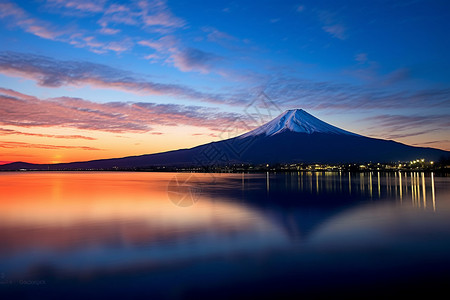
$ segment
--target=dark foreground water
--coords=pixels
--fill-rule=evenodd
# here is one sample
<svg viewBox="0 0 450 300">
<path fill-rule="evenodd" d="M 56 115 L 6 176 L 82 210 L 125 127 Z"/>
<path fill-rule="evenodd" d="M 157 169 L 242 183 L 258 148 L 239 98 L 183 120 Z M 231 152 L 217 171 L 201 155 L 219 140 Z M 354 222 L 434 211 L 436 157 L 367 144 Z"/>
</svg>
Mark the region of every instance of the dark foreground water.
<svg viewBox="0 0 450 300">
<path fill-rule="evenodd" d="M 106 297 L 111 298 L 180 299 L 277 298 L 284 297 L 331 298 L 362 298 L 423 295 L 432 296 L 447 291 L 450 273 L 450 178 L 421 173 L 338 173 L 226 174 L 124 173 L 48 173 L 0 173 L 0 299 L 60 299 Z"/>
</svg>

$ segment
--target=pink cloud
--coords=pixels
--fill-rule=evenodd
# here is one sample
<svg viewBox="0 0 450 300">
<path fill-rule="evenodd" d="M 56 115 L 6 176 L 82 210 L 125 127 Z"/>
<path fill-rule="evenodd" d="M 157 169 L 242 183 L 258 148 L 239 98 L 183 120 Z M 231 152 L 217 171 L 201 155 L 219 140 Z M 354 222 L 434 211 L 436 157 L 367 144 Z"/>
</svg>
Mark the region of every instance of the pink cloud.
<svg viewBox="0 0 450 300">
<path fill-rule="evenodd" d="M 47 23 L 31 17 L 21 8 L 15 4 L 10 2 L 0 3 L 0 18 L 10 18 L 12 26 L 17 26 L 27 32 L 45 39 L 55 40 L 57 37 L 61 36 L 62 33 L 55 30 L 51 29 L 51 26 Z"/>
<path fill-rule="evenodd" d="M 114 35 L 122 31 L 119 29 L 115 29 L 106 27 L 102 27 L 99 31 L 100 33 L 108 35 Z"/>
<path fill-rule="evenodd" d="M 186 22 L 180 18 L 174 16 L 167 5 L 166 1 L 160 0 L 154 0 L 152 1 L 141 1 L 124 4 L 111 4 L 106 10 L 103 16 L 98 22 L 102 27 L 105 27 L 112 23 L 130 25 L 142 27 L 152 27 L 152 30 L 157 30 L 163 28 L 166 30 L 180 28 L 184 26 Z"/>
<path fill-rule="evenodd" d="M 11 2 L 1 2 L 0 5 L 0 18 L 12 17 L 18 19 L 24 18 L 26 15 L 24 11 L 19 7 L 13 3 Z"/>
<path fill-rule="evenodd" d="M 151 126 L 170 126 L 187 125 L 196 126 L 218 131 L 222 131 L 228 124 L 232 124 L 240 115 L 229 113 L 220 112 L 216 109 L 196 106 L 187 106 L 171 104 L 139 103 L 120 102 L 98 103 L 78 98 L 63 97 L 47 99 L 40 99 L 8 89 L 0 88 L 0 126 L 16 126 L 26 128 L 55 126 L 107 132 L 146 132 L 157 135 L 161 132 L 154 132 Z M 0 135 L 17 134 L 56 138 L 91 139 L 85 136 L 75 135 L 69 136 L 61 135 L 37 134 L 7 129 L 0 129 Z"/>
<path fill-rule="evenodd" d="M 52 31 L 45 27 L 40 25 L 30 25 L 32 26 L 27 26 L 25 30 L 28 32 L 45 39 L 54 40 L 61 34 L 54 31 Z"/>
<path fill-rule="evenodd" d="M 76 10 L 85 12 L 96 13 L 102 12 L 104 10 L 104 6 L 106 2 L 106 0 L 74 0 L 76 1 L 70 0 L 47 0 L 47 5 L 51 7 L 63 8 Z"/>
<path fill-rule="evenodd" d="M 146 26 L 156 26 L 171 27 L 176 28 L 183 27 L 185 24 L 184 20 L 174 16 L 170 11 L 165 1 L 161 0 L 147 1 L 139 1 L 137 5 L 141 8 L 142 20 Z"/>
<path fill-rule="evenodd" d="M 128 39 L 127 39 L 120 41 L 116 41 L 110 42 L 104 45 L 103 48 L 104 49 L 113 51 L 117 53 L 119 53 L 127 51 L 132 49 L 133 47 L 133 43 Z"/>
<path fill-rule="evenodd" d="M 48 22 L 31 17 L 21 8 L 15 4 L 10 2 L 0 3 L 0 18 L 6 19 L 7 18 L 11 20 L 10 25 L 19 27 L 24 31 L 44 39 L 52 40 L 67 43 L 79 48 L 86 48 L 92 52 L 100 54 L 110 51 L 121 53 L 130 49 L 134 46 L 133 42 L 129 38 L 118 41 L 103 42 L 98 40 L 94 35 L 89 35 L 85 32 L 74 28 L 57 29 Z M 62 7 L 95 12 L 101 8 L 100 2 L 91 3 L 91 1 L 66 1 L 54 0 L 51 5 L 58 5 Z M 121 30 L 108 28 L 106 22 L 99 31 L 101 33 L 111 35 L 117 34 Z"/>
<path fill-rule="evenodd" d="M 138 44 L 151 48 L 159 52 L 167 53 L 179 51 L 178 50 L 179 41 L 172 35 L 168 35 L 156 40 L 142 40 L 138 42 Z"/>
</svg>

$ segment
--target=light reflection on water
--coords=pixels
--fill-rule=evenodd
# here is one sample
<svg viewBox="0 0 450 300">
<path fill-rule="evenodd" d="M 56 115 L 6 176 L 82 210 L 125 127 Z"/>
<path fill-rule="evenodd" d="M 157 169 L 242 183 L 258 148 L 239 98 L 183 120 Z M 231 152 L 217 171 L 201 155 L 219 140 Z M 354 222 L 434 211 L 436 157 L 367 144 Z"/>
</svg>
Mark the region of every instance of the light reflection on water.
<svg viewBox="0 0 450 300">
<path fill-rule="evenodd" d="M 184 272 L 200 276 L 199 281 L 214 281 L 217 287 L 233 282 L 253 280 L 262 277 L 271 281 L 271 270 L 277 266 L 277 277 L 301 271 L 296 267 L 303 266 L 300 277 L 311 271 L 309 261 L 321 260 L 315 267 L 327 272 L 358 266 L 370 270 L 376 265 L 390 266 L 399 264 L 404 268 L 416 267 L 425 274 L 434 270 L 434 264 L 424 267 L 419 258 L 433 256 L 433 263 L 443 266 L 450 266 L 446 253 L 450 248 L 450 216 L 449 179 L 421 172 L 361 173 L 310 172 L 250 174 L 186 174 L 164 173 L 4 173 L 0 174 L 0 273 L 8 284 L 1 284 L 0 289 L 22 291 L 24 287 L 17 284 L 20 280 L 44 280 L 55 283 L 48 288 L 64 285 L 74 289 L 73 278 L 83 278 L 92 284 L 105 276 L 114 277 L 140 273 L 162 276 L 168 267 L 176 274 Z M 187 290 L 202 290 L 198 284 L 188 280 L 179 286 L 178 294 L 170 294 L 169 298 L 184 297 Z M 212 263 L 227 265 L 215 266 L 212 275 L 199 275 L 198 271 L 185 271 L 186 265 L 196 269 Z M 162 285 L 149 285 L 146 292 L 157 290 L 160 296 L 168 296 L 160 290 Z M 378 250 L 386 257 L 373 261 L 367 260 Z"/>
</svg>

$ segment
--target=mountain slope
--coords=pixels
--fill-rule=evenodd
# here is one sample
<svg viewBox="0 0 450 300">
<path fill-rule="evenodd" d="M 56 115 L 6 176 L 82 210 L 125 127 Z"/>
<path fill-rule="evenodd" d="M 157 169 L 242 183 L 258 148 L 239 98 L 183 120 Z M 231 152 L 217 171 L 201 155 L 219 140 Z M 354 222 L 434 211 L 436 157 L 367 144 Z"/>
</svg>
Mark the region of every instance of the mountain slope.
<svg viewBox="0 0 450 300">
<path fill-rule="evenodd" d="M 20 163 L 14 163 L 0 166 L 0 170 L 37 169 L 44 170 L 77 169 L 121 169 L 163 166 L 191 167 L 195 166 L 202 167 L 212 165 L 220 165 L 238 163 L 265 164 L 284 163 L 339 163 L 362 162 L 386 162 L 407 161 L 422 158 L 429 160 L 437 160 L 443 156 L 450 156 L 450 152 L 431 148 L 414 147 L 392 141 L 366 137 L 349 132 L 328 124 L 301 110 L 288 110 L 273 120 L 256 129 L 237 137 L 221 141 L 209 143 L 188 149 L 183 149 L 160 153 L 112 159 L 106 159 L 83 162 L 47 165 Z"/>
</svg>

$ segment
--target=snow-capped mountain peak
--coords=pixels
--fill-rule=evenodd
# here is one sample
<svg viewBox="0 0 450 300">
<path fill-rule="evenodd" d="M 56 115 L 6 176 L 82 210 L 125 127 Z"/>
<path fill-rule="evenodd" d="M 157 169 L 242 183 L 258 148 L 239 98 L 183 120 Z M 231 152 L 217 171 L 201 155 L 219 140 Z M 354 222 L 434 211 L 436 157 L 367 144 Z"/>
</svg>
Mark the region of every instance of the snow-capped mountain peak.
<svg viewBox="0 0 450 300">
<path fill-rule="evenodd" d="M 358 135 L 341 129 L 324 122 L 301 109 L 295 109 L 291 110 L 288 110 L 283 113 L 271 121 L 249 132 L 238 137 L 241 138 L 245 138 L 251 136 L 258 136 L 263 134 L 266 136 L 272 136 L 287 131 L 310 134 L 315 133 L 325 133 L 343 135 L 349 135 L 358 136 Z"/>
</svg>

